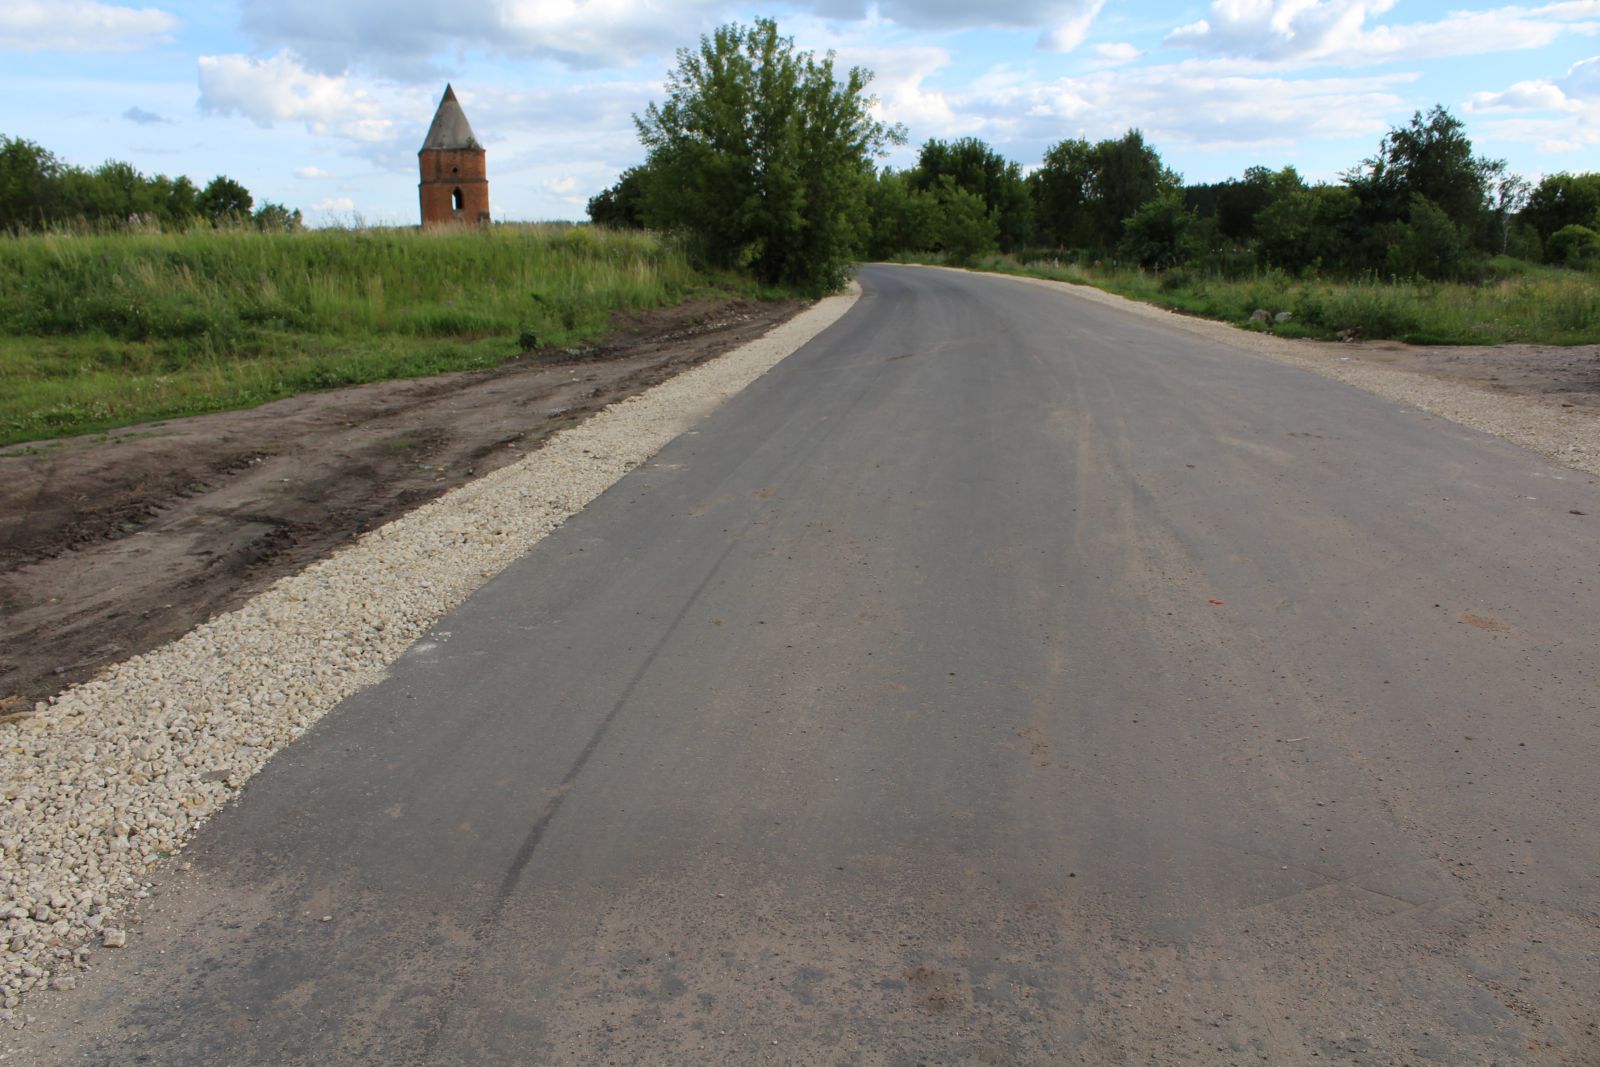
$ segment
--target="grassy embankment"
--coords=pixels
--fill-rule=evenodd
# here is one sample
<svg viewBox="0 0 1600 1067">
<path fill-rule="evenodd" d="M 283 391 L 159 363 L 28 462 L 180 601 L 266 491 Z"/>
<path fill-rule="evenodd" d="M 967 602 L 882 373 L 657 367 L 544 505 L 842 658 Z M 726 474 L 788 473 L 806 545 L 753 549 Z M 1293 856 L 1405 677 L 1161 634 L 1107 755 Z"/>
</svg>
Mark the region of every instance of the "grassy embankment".
<svg viewBox="0 0 1600 1067">
<path fill-rule="evenodd" d="M 249 406 L 301 392 L 357 383 L 497 365 L 533 347 L 568 345 L 603 334 L 614 310 L 664 306 L 703 292 L 746 288 L 740 281 L 697 273 L 677 246 L 656 237 L 553 225 L 426 233 L 403 229 L 331 230 L 274 235 L 246 229 L 172 234 L 39 235 L 0 238 L 0 444 L 99 430 L 154 419 Z"/>
<path fill-rule="evenodd" d="M 1189 314 L 1247 326 L 1254 310 L 1291 311 L 1292 319 L 1271 329 L 1280 336 L 1333 339 L 1350 329 L 1362 340 L 1391 339 L 1418 344 L 1481 344 L 1530 343 L 1560 345 L 1600 343 L 1600 275 L 1538 266 L 1502 257 L 1489 262 L 1487 278 L 1479 284 L 1371 279 L 1348 281 L 1321 278 L 1297 279 L 1275 270 L 1248 278 L 1230 279 L 1184 267 L 1161 273 L 1035 261 L 1024 263 L 1010 257 L 987 257 L 971 265 L 973 269 L 1031 276 L 1089 285 L 1123 296 Z"/>
</svg>

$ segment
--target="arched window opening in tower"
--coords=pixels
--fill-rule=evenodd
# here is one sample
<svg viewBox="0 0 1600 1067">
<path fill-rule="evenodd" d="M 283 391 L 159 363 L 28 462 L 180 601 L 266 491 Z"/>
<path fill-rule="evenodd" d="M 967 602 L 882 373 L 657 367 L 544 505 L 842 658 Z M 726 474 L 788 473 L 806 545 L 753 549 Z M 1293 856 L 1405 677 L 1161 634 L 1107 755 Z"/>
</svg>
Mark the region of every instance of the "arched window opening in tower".
<svg viewBox="0 0 1600 1067">
<path fill-rule="evenodd" d="M 464 207 L 464 194 L 460 188 L 455 188 L 452 193 L 452 208 L 456 211 L 461 211 Z"/>
</svg>

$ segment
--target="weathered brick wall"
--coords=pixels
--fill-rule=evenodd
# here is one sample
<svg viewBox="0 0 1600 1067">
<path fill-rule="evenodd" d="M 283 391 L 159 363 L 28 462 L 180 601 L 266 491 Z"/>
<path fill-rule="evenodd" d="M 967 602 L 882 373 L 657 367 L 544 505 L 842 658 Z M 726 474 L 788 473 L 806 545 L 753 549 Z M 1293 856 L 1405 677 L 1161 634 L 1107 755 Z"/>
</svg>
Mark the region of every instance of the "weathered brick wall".
<svg viewBox="0 0 1600 1067">
<path fill-rule="evenodd" d="M 422 224 L 424 228 L 452 224 L 483 224 L 489 221 L 489 198 L 486 174 L 486 153 L 482 150 L 461 149 L 457 150 L 426 150 L 418 154 L 421 177 L 419 188 Z M 459 190 L 463 206 L 458 210 L 454 206 L 455 194 Z"/>
</svg>

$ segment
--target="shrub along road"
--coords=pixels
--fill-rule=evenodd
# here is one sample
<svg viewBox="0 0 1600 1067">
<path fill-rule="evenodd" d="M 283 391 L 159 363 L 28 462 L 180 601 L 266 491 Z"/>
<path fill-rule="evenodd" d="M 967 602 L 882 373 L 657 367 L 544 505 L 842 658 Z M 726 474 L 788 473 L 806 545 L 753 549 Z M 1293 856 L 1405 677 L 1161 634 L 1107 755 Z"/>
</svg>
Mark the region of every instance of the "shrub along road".
<svg viewBox="0 0 1600 1067">
<path fill-rule="evenodd" d="M 1600 843 L 1600 741 L 1593 650 L 1600 645 L 1592 479 L 1499 440 L 1151 319 L 1000 278 L 870 267 L 853 312 L 552 534 L 265 770 L 198 838 L 151 902 L 140 935 L 72 994 L 43 998 L 25 1051 L 40 1062 L 928 1062 L 1591 1062 L 1600 1056 L 1594 862 Z"/>
</svg>

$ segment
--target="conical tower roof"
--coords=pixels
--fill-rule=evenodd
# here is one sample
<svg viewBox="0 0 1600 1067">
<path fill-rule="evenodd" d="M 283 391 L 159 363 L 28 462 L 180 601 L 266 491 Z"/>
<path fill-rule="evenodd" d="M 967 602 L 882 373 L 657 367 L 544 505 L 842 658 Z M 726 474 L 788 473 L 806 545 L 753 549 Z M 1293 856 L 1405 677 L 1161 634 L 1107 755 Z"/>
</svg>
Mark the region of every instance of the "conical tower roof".
<svg viewBox="0 0 1600 1067">
<path fill-rule="evenodd" d="M 451 86 L 447 84 L 445 92 L 433 119 L 422 147 L 419 151 L 440 150 L 483 149 L 474 134 Z"/>
</svg>

